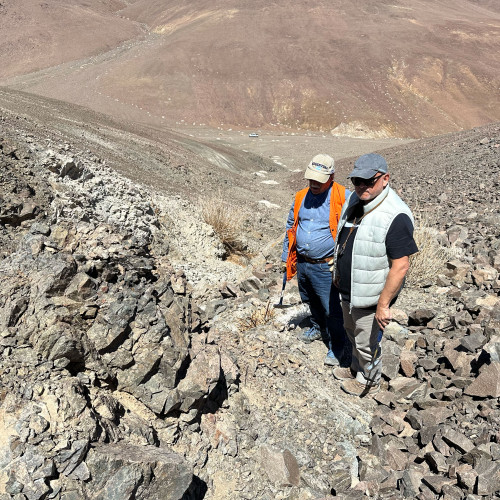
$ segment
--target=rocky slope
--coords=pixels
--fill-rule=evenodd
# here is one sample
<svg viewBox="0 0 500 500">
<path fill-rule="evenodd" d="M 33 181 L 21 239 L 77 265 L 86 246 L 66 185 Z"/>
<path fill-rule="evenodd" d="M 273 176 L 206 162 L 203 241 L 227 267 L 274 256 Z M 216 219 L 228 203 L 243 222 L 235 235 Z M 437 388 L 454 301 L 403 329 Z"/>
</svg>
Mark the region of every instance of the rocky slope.
<svg viewBox="0 0 500 500">
<path fill-rule="evenodd" d="M 384 389 L 373 399 L 358 399 L 345 395 L 322 362 L 327 348 L 320 342 L 304 346 L 295 337 L 307 323 L 307 308 L 299 303 L 295 283 L 289 283 L 283 300 L 290 308 L 273 309 L 282 284 L 278 271 L 279 249 L 273 228 L 266 230 L 258 217 L 247 223 L 261 238 L 247 241 L 254 254 L 245 256 L 244 266 L 222 259 L 223 247 L 211 228 L 200 221 L 197 206 L 186 199 L 161 194 L 110 169 L 102 150 L 76 146 L 59 132 L 55 137 L 6 112 L 1 123 L 0 220 L 0 347 L 1 399 L 0 414 L 0 498 L 9 499 L 166 499 L 295 499 L 346 498 L 493 499 L 500 492 L 500 391 L 499 244 L 500 126 L 496 124 L 464 133 L 434 138 L 384 151 L 394 174 L 393 184 L 417 211 L 427 207 L 433 237 L 449 257 L 434 275 L 405 290 L 383 339 Z M 346 172 L 349 162 L 339 162 L 338 172 Z"/>
</svg>

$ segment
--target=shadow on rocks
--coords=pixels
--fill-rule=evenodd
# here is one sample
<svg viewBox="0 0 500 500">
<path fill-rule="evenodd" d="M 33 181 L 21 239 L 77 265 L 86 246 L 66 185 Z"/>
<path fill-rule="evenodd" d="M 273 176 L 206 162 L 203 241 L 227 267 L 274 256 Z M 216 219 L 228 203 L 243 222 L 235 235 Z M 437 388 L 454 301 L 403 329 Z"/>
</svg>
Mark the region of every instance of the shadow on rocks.
<svg viewBox="0 0 500 500">
<path fill-rule="evenodd" d="M 193 476 L 193 481 L 188 489 L 181 498 L 181 500 L 200 500 L 204 499 L 208 489 L 206 482 L 197 476 Z"/>
</svg>

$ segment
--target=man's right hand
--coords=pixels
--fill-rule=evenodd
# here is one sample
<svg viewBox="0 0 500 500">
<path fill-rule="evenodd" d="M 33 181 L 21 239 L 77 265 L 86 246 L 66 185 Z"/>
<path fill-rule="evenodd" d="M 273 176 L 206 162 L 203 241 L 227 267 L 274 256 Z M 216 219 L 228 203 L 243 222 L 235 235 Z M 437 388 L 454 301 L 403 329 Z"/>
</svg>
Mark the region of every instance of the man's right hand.
<svg viewBox="0 0 500 500">
<path fill-rule="evenodd" d="M 327 262 L 327 263 L 329 267 L 330 272 L 332 272 L 333 274 L 335 267 L 334 268 L 335 262 L 335 261 L 332 257 L 332 259 Z"/>
<path fill-rule="evenodd" d="M 327 262 L 330 272 L 335 276 L 332 281 L 334 286 L 337 288 L 339 288 L 339 274 L 337 273 L 334 274 L 335 268 L 335 261 L 336 260 L 332 259 L 331 260 Z"/>
<path fill-rule="evenodd" d="M 286 261 L 281 261 L 281 270 L 283 273 L 286 272 L 287 268 Z"/>
</svg>

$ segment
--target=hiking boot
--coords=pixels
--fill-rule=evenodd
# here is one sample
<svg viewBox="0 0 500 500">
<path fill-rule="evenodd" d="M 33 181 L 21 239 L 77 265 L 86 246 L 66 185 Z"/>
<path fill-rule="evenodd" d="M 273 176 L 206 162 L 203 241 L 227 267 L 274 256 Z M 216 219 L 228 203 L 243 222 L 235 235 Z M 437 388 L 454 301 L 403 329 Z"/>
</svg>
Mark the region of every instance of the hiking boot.
<svg viewBox="0 0 500 500">
<path fill-rule="evenodd" d="M 339 361 L 331 349 L 327 351 L 328 352 L 324 361 L 324 364 L 328 366 L 339 366 L 340 362 Z"/>
<path fill-rule="evenodd" d="M 320 340 L 322 337 L 321 331 L 313 327 L 299 335 L 299 339 L 306 343 L 310 343 L 316 340 Z"/>
<path fill-rule="evenodd" d="M 335 378 L 339 380 L 346 380 L 355 379 L 356 373 L 349 367 L 337 367 L 332 372 Z"/>
<path fill-rule="evenodd" d="M 351 379 L 347 380 L 344 380 L 341 387 L 346 393 L 357 396 L 362 397 L 375 394 L 379 392 L 380 388 L 380 384 L 373 385 L 369 385 L 361 383 L 355 379 Z"/>
</svg>

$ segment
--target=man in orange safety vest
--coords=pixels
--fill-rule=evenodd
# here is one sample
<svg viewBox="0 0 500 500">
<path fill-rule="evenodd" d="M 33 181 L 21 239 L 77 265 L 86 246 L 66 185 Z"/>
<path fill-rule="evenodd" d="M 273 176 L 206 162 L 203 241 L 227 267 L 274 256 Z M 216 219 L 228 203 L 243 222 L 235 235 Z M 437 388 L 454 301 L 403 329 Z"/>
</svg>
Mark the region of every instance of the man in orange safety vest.
<svg viewBox="0 0 500 500">
<path fill-rule="evenodd" d="M 334 160 L 330 155 L 318 154 L 310 162 L 305 172 L 305 177 L 309 182 L 309 187 L 297 192 L 288 216 L 282 256 L 282 269 L 287 275 L 288 280 L 297 275 L 299 291 L 302 301 L 309 304 L 311 315 L 311 328 L 301 334 L 298 338 L 307 343 L 321 339 L 327 344 L 328 348 L 325 364 L 333 366 L 343 365 L 350 362 L 351 348 L 343 324 L 342 312 L 338 290 L 332 282 L 332 276 L 328 263 L 333 258 L 336 232 L 342 206 L 350 192 L 334 181 Z"/>
</svg>

